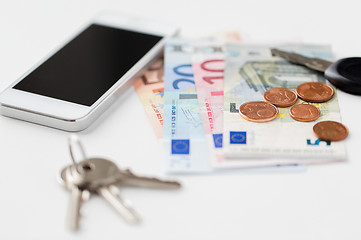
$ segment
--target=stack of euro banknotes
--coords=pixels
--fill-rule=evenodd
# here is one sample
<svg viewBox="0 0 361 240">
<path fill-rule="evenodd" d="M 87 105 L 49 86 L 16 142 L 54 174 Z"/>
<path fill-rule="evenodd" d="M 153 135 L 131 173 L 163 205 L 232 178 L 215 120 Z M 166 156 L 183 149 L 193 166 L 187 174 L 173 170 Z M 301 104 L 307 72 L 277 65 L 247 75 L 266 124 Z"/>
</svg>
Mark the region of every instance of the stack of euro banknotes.
<svg viewBox="0 0 361 240">
<path fill-rule="evenodd" d="M 163 149 L 165 171 L 171 173 L 205 173 L 236 169 L 283 168 L 281 167 L 326 163 L 336 161 L 344 161 L 346 157 L 345 143 L 341 141 L 337 142 L 322 141 L 313 134 L 313 125 L 317 122 L 326 120 L 341 121 L 337 93 L 329 101 L 322 103 L 306 103 L 316 105 L 321 111 L 321 117 L 313 122 L 300 122 L 293 119 L 289 113 L 290 107 L 280 108 L 277 118 L 269 122 L 257 123 L 248 121 L 240 116 L 239 107 L 244 103 L 251 101 L 263 101 L 264 92 L 276 86 L 293 90 L 301 83 L 318 81 L 329 84 L 322 74 L 288 62 L 271 54 L 270 47 L 276 47 L 282 50 L 298 53 L 310 57 L 315 57 L 332 60 L 333 56 L 330 47 L 322 45 L 290 44 L 271 46 L 196 40 L 172 39 L 166 45 L 163 58 L 158 60 L 134 86 Z M 300 98 L 296 104 L 304 103 Z"/>
</svg>

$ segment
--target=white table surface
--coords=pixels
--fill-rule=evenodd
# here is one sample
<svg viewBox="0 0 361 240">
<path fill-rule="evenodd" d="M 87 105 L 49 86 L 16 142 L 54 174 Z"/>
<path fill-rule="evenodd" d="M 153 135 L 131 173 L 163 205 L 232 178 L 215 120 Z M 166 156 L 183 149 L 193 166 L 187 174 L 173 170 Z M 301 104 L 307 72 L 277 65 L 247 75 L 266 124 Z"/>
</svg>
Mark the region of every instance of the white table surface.
<svg viewBox="0 0 361 240">
<path fill-rule="evenodd" d="M 94 197 L 84 204 L 80 231 L 76 233 L 69 232 L 64 226 L 69 194 L 57 183 L 57 176 L 61 168 L 70 163 L 66 132 L 0 116 L 0 146 L 1 156 L 0 189 L 0 239 L 208 239 L 286 239 L 318 239 L 361 239 L 361 165 L 360 152 L 361 134 L 360 117 L 361 97 L 338 92 L 343 120 L 351 132 L 347 140 L 348 162 L 310 167 L 301 172 L 265 173 L 241 173 L 187 176 L 167 176 L 183 182 L 183 189 L 176 191 L 121 189 L 122 195 L 132 201 L 136 209 L 143 217 L 142 224 L 135 226 L 128 225 L 100 198 Z M 177 1 L 154 0 L 150 1 L 92 0 L 32 1 L 0 0 L 0 90 L 4 89 L 35 63 L 100 11 L 108 10 L 170 22 L 181 27 L 183 36 L 196 36 L 226 29 L 236 29 L 242 32 L 246 40 L 263 42 L 274 41 L 302 40 L 306 42 L 332 44 L 336 57 L 361 56 L 360 1 L 318 1 L 312 0 L 296 1 L 276 0 L 272 1 L 240 0 L 206 1 L 187 0 Z M 131 89 L 89 129 L 79 133 L 89 154 L 106 157 L 115 160 L 119 165 L 130 167 L 139 173 L 166 177 L 162 170 L 161 149 L 136 93 Z"/>
</svg>

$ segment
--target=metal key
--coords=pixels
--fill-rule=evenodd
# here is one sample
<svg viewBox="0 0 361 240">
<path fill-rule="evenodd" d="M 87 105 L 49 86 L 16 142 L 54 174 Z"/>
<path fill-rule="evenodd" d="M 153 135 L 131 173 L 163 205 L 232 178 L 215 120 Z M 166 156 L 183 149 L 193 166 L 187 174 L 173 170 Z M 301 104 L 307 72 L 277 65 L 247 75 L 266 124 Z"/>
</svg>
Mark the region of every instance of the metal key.
<svg viewBox="0 0 361 240">
<path fill-rule="evenodd" d="M 101 158 L 90 158 L 80 163 L 74 168 L 73 166 L 68 169 L 72 172 L 73 179 L 73 183 L 84 189 L 87 189 L 97 193 L 113 206 L 127 222 L 132 223 L 139 221 L 138 215 L 132 207 L 117 194 L 113 191 L 111 189 L 116 187 L 115 184 L 142 187 L 146 187 L 162 189 L 177 189 L 181 187 L 180 183 L 172 181 L 164 181 L 157 178 L 140 177 L 134 174 L 128 169 L 124 170 L 120 170 L 114 162 Z"/>
<path fill-rule="evenodd" d="M 352 57 L 340 59 L 335 62 L 331 62 L 323 59 L 315 58 L 310 58 L 299 54 L 293 53 L 288 52 L 277 49 L 271 49 L 272 56 L 277 56 L 285 59 L 290 62 L 301 65 L 305 66 L 308 68 L 324 73 L 325 78 L 330 82 L 336 87 L 341 90 L 352 94 L 361 95 L 361 57 Z"/>
<path fill-rule="evenodd" d="M 101 158 L 87 158 L 85 152 L 81 143 L 76 135 L 72 135 L 69 139 L 69 146 L 73 164 L 63 169 L 61 173 L 61 178 L 65 186 L 71 191 L 71 195 L 68 213 L 68 227 L 73 230 L 78 229 L 79 225 L 81 207 L 85 193 L 94 192 L 101 196 L 114 207 L 117 212 L 129 223 L 134 223 L 140 220 L 138 215 L 128 202 L 120 197 L 116 184 L 143 187 L 148 187 L 166 189 L 175 189 L 180 188 L 181 185 L 177 182 L 169 181 L 163 181 L 157 178 L 139 177 L 132 173 L 129 169 L 121 170 L 111 161 Z M 79 162 L 75 160 L 75 155 L 73 151 L 75 144 L 77 144 L 78 149 L 82 156 L 82 161 Z"/>
<path fill-rule="evenodd" d="M 78 229 L 79 227 L 81 211 L 81 207 L 83 200 L 84 195 L 86 192 L 89 196 L 89 191 L 77 185 L 72 182 L 73 176 L 71 171 L 68 171 L 71 166 L 62 169 L 60 176 L 62 183 L 70 192 L 70 196 L 67 215 L 67 219 L 66 224 L 69 229 L 74 231 Z M 77 160 L 76 160 L 74 148 L 77 147 L 77 151 L 81 154 L 81 160 L 86 159 L 86 155 L 83 146 L 80 141 L 77 135 L 71 134 L 68 140 L 70 153 L 74 166 L 76 165 Z"/>
<path fill-rule="evenodd" d="M 108 160 L 100 158 L 90 158 L 81 162 L 75 166 L 68 166 L 67 171 L 68 175 L 71 174 L 72 178 L 67 180 L 76 185 L 81 189 L 86 189 L 93 192 L 97 193 L 105 199 L 127 222 L 132 223 L 139 221 L 138 215 L 132 207 L 117 194 L 114 193 L 111 189 L 118 180 L 117 178 L 118 174 L 118 169 L 116 165 L 112 162 Z"/>
<path fill-rule="evenodd" d="M 116 186 L 115 185 L 112 185 L 108 186 L 102 187 L 97 190 L 97 193 L 101 196 L 116 209 L 117 212 L 129 223 L 134 223 L 139 222 L 140 218 L 138 214 L 133 208 L 130 202 L 125 200 L 121 198 L 119 194 L 115 192 L 112 188 L 116 188 Z"/>
<path fill-rule="evenodd" d="M 295 53 L 291 53 L 277 49 L 273 48 L 272 47 L 271 52 L 273 56 L 277 56 L 283 58 L 288 61 L 296 64 L 305 66 L 311 69 L 322 72 L 325 72 L 328 67 L 333 63 L 331 62 L 323 59 L 317 58 L 311 58 Z"/>
<path fill-rule="evenodd" d="M 89 194 L 88 190 L 82 189 L 75 185 L 70 182 L 68 174 L 68 170 L 69 169 L 65 168 L 61 171 L 61 173 L 60 177 L 63 184 L 70 192 L 70 196 L 66 223 L 67 223 L 67 227 L 71 230 L 77 230 L 79 227 L 80 218 L 81 212 L 81 206 L 83 202 L 84 196 L 85 194 L 89 195 Z"/>
<path fill-rule="evenodd" d="M 123 170 L 119 169 L 115 163 L 109 160 L 102 158 L 90 158 L 77 164 L 77 168 L 69 167 L 72 172 L 73 179 L 73 183 L 74 183 L 92 191 L 96 191 L 100 186 L 106 186 L 114 184 L 142 187 L 146 187 L 164 189 L 177 189 L 181 187 L 181 183 L 174 181 L 167 181 L 156 178 L 138 176 L 133 173 L 128 169 Z M 80 174 L 75 174 L 78 172 Z"/>
<path fill-rule="evenodd" d="M 155 188 L 160 189 L 178 189 L 182 186 L 179 182 L 162 180 L 158 178 L 144 177 L 138 176 L 133 173 L 132 173 L 130 169 L 120 170 L 119 168 L 117 177 L 118 181 L 118 184 L 123 185 L 139 187 Z"/>
</svg>

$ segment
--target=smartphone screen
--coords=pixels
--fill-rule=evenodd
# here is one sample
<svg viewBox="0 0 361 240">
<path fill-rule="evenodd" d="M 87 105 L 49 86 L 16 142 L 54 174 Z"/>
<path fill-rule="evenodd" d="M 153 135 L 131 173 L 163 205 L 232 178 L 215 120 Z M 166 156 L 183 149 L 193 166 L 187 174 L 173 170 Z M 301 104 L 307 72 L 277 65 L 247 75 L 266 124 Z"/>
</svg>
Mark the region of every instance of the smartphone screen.
<svg viewBox="0 0 361 240">
<path fill-rule="evenodd" d="M 13 88 L 24 91 L 66 101 L 87 106 L 91 106 L 152 48 L 162 39 L 162 36 L 151 35 L 132 31 L 114 28 L 96 24 L 91 25 L 18 83 Z"/>
</svg>

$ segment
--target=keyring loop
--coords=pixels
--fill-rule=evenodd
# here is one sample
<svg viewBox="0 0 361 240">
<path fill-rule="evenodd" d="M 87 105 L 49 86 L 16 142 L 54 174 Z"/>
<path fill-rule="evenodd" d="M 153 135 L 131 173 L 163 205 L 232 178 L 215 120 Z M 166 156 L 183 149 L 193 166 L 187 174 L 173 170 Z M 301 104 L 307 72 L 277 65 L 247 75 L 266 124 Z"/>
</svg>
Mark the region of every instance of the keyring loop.
<svg viewBox="0 0 361 240">
<path fill-rule="evenodd" d="M 69 137 L 68 141 L 69 145 L 70 154 L 73 162 L 74 167 L 76 167 L 77 163 L 73 150 L 74 146 L 77 145 L 77 146 L 80 150 L 82 157 L 81 161 L 82 161 L 86 159 L 86 155 L 84 149 L 84 148 L 79 138 L 76 134 L 71 134 Z"/>
</svg>

